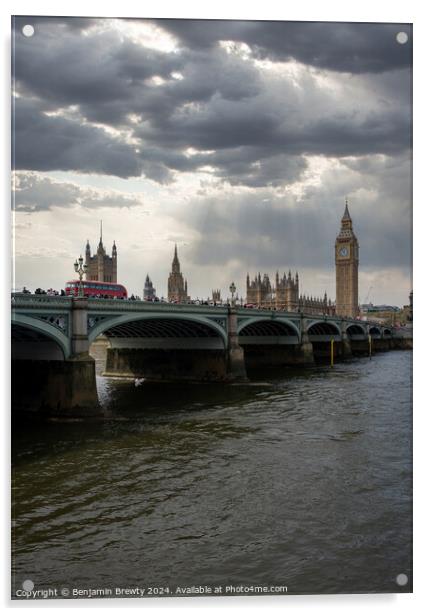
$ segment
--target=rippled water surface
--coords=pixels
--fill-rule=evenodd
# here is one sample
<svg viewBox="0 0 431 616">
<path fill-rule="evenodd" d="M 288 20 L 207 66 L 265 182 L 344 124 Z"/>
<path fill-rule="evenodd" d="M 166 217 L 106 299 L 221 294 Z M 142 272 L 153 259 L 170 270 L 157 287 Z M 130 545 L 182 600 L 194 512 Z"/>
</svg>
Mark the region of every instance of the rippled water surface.
<svg viewBox="0 0 431 616">
<path fill-rule="evenodd" d="M 250 385 L 212 386 L 149 386 L 98 377 L 99 396 L 110 420 L 88 423 L 55 423 L 33 426 L 15 424 L 13 444 L 13 517 L 14 523 L 13 588 L 20 588 L 24 579 L 32 579 L 37 587 L 91 588 L 124 586 L 233 585 L 284 585 L 289 593 L 400 592 L 411 591 L 411 514 L 412 468 L 411 351 L 391 351 L 374 357 L 305 371 L 286 370 L 257 375 Z M 394 580 L 399 573 L 408 574 L 409 584 L 400 588 Z"/>
</svg>

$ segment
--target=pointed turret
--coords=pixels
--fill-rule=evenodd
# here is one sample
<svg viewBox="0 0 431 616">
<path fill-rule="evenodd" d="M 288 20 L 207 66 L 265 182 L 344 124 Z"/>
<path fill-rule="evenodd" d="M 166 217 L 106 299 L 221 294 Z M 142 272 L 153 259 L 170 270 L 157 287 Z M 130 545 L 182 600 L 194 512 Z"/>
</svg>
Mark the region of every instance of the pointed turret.
<svg viewBox="0 0 431 616">
<path fill-rule="evenodd" d="M 100 235 L 99 246 L 103 246 L 103 238 L 102 223 L 102 219 L 100 222 Z"/>
<path fill-rule="evenodd" d="M 342 221 L 351 221 L 351 219 L 348 207 L 348 200 L 346 196 L 345 205 L 345 209 Z"/>
<path fill-rule="evenodd" d="M 341 240 L 345 240 L 356 239 L 355 235 L 353 231 L 353 225 L 348 206 L 348 202 L 346 197 L 344 214 L 341 220 L 341 228 L 339 233 L 337 237 L 337 241 Z"/>
<path fill-rule="evenodd" d="M 99 254 L 104 254 L 103 240 L 102 233 L 102 221 L 100 221 L 100 237 L 97 252 Z"/>
<path fill-rule="evenodd" d="M 175 244 L 174 253 L 174 257 L 172 263 L 172 272 L 175 273 L 180 273 L 180 265 L 178 257 L 177 244 Z"/>
<path fill-rule="evenodd" d="M 87 267 L 87 270 L 85 276 L 86 280 L 90 280 L 91 279 L 90 274 L 91 254 L 91 250 L 89 241 L 87 238 L 87 241 L 85 251 L 85 263 Z"/>
</svg>

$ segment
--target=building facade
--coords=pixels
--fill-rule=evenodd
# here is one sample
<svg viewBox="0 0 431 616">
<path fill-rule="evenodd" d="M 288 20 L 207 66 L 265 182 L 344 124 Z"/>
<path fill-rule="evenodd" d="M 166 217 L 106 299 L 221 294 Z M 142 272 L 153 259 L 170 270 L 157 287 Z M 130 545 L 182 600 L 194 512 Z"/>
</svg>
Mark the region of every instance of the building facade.
<svg viewBox="0 0 431 616">
<path fill-rule="evenodd" d="M 320 298 L 303 295 L 299 293 L 299 276 L 297 272 L 294 277 L 289 270 L 288 276 L 284 273 L 282 278 L 277 271 L 274 285 L 272 285 L 268 273 L 261 276 L 260 272 L 252 281 L 248 274 L 246 282 L 247 294 L 246 303 L 262 308 L 277 310 L 285 310 L 291 312 L 306 312 L 310 314 L 325 314 L 330 315 L 335 313 L 335 306 L 327 297 L 326 292 L 323 298 Z"/>
<path fill-rule="evenodd" d="M 345 210 L 341 222 L 341 228 L 335 243 L 336 290 L 336 313 L 341 316 L 356 318 L 359 314 L 358 297 L 358 276 L 359 254 L 359 246 L 358 241 L 353 231 L 353 226 L 348 207 L 347 198 L 346 201 Z"/>
<path fill-rule="evenodd" d="M 85 252 L 85 262 L 87 266 L 86 280 L 115 283 L 117 282 L 117 249 L 114 240 L 111 256 L 107 254 L 102 241 L 102 221 L 100 224 L 100 239 L 96 254 L 91 255 L 91 250 L 89 240 L 87 242 Z"/>
<path fill-rule="evenodd" d="M 148 274 L 147 275 L 145 281 L 143 293 L 143 299 L 146 301 L 153 301 L 156 297 L 156 290 Z"/>
<path fill-rule="evenodd" d="M 220 288 L 215 290 L 212 290 L 212 300 L 214 304 L 217 304 L 222 303 L 221 292 Z"/>
<path fill-rule="evenodd" d="M 180 269 L 180 265 L 178 257 L 177 247 L 175 244 L 174 257 L 172 263 L 172 269 L 168 279 L 168 301 L 182 303 L 187 301 L 190 299 L 188 295 L 187 280 L 183 276 Z"/>
</svg>

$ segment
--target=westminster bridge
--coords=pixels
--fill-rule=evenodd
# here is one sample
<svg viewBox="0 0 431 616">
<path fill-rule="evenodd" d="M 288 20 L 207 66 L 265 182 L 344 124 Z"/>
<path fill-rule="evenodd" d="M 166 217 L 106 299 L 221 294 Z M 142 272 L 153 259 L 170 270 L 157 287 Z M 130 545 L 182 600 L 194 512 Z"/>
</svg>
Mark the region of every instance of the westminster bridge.
<svg viewBox="0 0 431 616">
<path fill-rule="evenodd" d="M 405 347 L 405 341 L 396 330 L 371 321 L 362 321 L 334 316 L 223 306 L 157 303 L 140 301 L 108 300 L 75 297 L 43 296 L 16 293 L 12 295 L 11 315 L 12 319 L 13 401 L 25 410 L 44 410 L 65 413 L 98 407 L 94 360 L 90 354 L 90 346 L 102 335 L 107 342 L 106 376 L 143 378 L 159 381 L 173 380 L 188 381 L 234 381 L 247 379 L 247 370 L 260 365 L 309 365 L 320 359 L 332 356 L 337 360 L 359 354 Z"/>
</svg>

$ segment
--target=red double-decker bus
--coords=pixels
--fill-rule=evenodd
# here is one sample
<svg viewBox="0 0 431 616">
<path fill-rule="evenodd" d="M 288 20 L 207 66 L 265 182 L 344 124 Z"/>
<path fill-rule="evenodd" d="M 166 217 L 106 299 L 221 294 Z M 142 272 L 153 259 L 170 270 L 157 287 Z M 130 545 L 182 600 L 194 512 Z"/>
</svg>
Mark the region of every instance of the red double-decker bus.
<svg viewBox="0 0 431 616">
<path fill-rule="evenodd" d="M 83 291 L 84 297 L 100 298 L 104 298 L 108 299 L 112 298 L 127 299 L 127 290 L 122 284 L 94 281 L 82 281 Z M 78 296 L 80 283 L 79 280 L 75 280 L 66 282 L 65 291 L 66 295 Z"/>
</svg>

